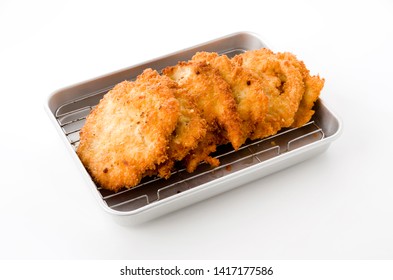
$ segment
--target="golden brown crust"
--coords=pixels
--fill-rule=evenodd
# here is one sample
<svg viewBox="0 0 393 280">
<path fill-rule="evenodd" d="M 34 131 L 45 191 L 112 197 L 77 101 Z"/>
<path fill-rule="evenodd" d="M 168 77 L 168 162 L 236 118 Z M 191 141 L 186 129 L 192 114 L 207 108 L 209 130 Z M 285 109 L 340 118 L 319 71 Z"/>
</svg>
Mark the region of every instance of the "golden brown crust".
<svg viewBox="0 0 393 280">
<path fill-rule="evenodd" d="M 294 121 L 295 114 L 297 111 L 304 92 L 304 85 L 302 75 L 292 64 L 285 60 L 281 60 L 271 51 L 267 49 L 261 49 L 253 51 L 249 51 L 234 57 L 232 61 L 255 72 L 262 80 L 264 85 L 263 88 L 268 97 L 268 111 L 265 118 L 257 127 L 251 139 L 263 138 L 275 134 L 282 128 L 289 127 Z"/>
<path fill-rule="evenodd" d="M 234 148 L 238 149 L 242 143 L 240 118 L 236 108 L 236 104 L 229 86 L 216 70 L 204 62 L 188 61 L 190 62 L 179 62 L 176 66 L 168 67 L 163 70 L 163 74 L 176 81 L 180 87 L 184 88 L 187 92 L 186 96 L 192 100 L 200 111 L 207 124 L 207 132 L 205 137 L 199 143 L 197 148 L 192 150 L 186 161 L 187 170 L 192 172 L 200 161 L 207 160 L 210 153 L 215 150 L 217 145 L 224 143 L 231 142 Z"/>
<path fill-rule="evenodd" d="M 117 85 L 107 93 L 87 118 L 86 122 L 80 133 L 80 144 L 76 152 L 96 183 L 106 189 L 117 191 L 124 187 L 130 188 L 138 184 L 144 176 L 159 176 L 165 178 L 170 176 L 176 162 L 183 161 L 188 172 L 193 172 L 202 161 L 215 167 L 220 164 L 219 160 L 210 155 L 215 152 L 218 145 L 230 143 L 236 151 L 248 138 L 260 139 L 277 133 L 281 128 L 301 126 L 310 120 L 314 112 L 312 108 L 319 97 L 325 81 L 318 76 L 311 76 L 306 66 L 291 53 L 274 53 L 267 48 L 243 53 L 230 59 L 226 56 L 215 53 L 199 52 L 189 62 L 180 62 L 174 66 L 165 68 L 161 77 L 155 70 L 147 69 L 133 82 L 125 81 Z"/>
<path fill-rule="evenodd" d="M 162 163 L 168 158 L 167 151 L 170 137 L 175 128 L 179 115 L 179 103 L 175 97 L 171 82 L 162 77 L 155 71 L 147 69 L 133 82 L 125 81 L 115 86 L 111 91 L 107 93 L 87 119 L 85 124 L 80 133 L 80 143 L 77 152 L 81 160 L 95 181 L 104 188 L 116 191 L 124 187 L 130 188 L 138 184 L 145 173 L 156 168 L 156 165 Z"/>
<path fill-rule="evenodd" d="M 205 61 L 213 67 L 218 70 L 220 74 L 231 87 L 232 93 L 237 105 L 237 110 L 241 120 L 242 136 L 242 145 L 256 128 L 258 123 L 262 122 L 267 111 L 268 105 L 268 100 L 263 90 L 263 84 L 260 78 L 247 69 L 234 63 L 225 55 L 218 55 L 217 53 L 205 52 L 199 52 L 193 56 L 192 60 L 197 61 Z"/>
<path fill-rule="evenodd" d="M 210 154 L 216 151 L 219 142 L 220 144 L 221 138 L 218 134 L 211 130 L 208 130 L 205 137 L 200 141 L 195 149 L 191 150 L 189 154 L 185 158 L 184 162 L 186 167 L 186 170 L 191 173 L 196 169 L 201 162 L 209 163 L 212 167 L 216 167 L 220 164 L 219 160 L 210 156 Z"/>
<path fill-rule="evenodd" d="M 303 61 L 298 60 L 294 54 L 287 52 L 282 53 L 277 53 L 277 57 L 281 60 L 286 60 L 290 62 L 295 67 L 296 67 L 301 74 L 302 75 L 305 88 L 305 91 L 302 98 L 297 111 L 294 118 L 294 122 L 292 123 L 291 127 L 299 127 L 303 125 L 309 121 L 314 113 L 313 107 L 321 92 L 324 85 L 324 79 L 317 76 L 311 76 L 309 71 L 306 67 Z"/>
<path fill-rule="evenodd" d="M 181 161 L 188 155 L 190 151 L 196 148 L 201 139 L 205 137 L 207 130 L 207 124 L 205 119 L 201 115 L 198 109 L 192 99 L 188 98 L 188 93 L 176 85 L 175 97 L 179 101 L 180 107 L 180 115 L 174 132 L 169 143 L 168 155 L 168 159 L 158 167 L 158 173 L 160 177 L 167 178 L 169 177 L 176 161 Z"/>
</svg>

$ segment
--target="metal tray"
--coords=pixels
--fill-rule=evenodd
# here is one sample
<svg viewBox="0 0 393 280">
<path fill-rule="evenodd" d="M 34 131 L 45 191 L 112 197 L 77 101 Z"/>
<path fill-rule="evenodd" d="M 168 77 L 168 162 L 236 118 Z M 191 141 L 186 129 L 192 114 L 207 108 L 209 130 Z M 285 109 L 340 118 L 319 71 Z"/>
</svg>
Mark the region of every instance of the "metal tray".
<svg viewBox="0 0 393 280">
<path fill-rule="evenodd" d="M 75 152 L 79 142 L 79 131 L 83 125 L 86 117 L 103 96 L 107 92 L 116 84 L 127 79 L 132 80 L 146 68 L 150 67 L 159 71 L 167 66 L 174 65 L 179 61 L 189 59 L 198 51 L 205 51 L 216 52 L 230 56 L 249 50 L 267 47 L 256 34 L 246 32 L 242 32 L 233 34 L 168 55 L 56 91 L 50 95 L 45 105 L 46 110 L 84 176 L 102 208 L 120 221 L 130 224 L 135 224 L 149 220 L 224 192 L 295 164 L 325 151 L 333 140 L 339 136 L 341 131 L 341 122 L 331 110 L 319 99 L 315 105 L 316 112 L 310 122 L 300 128 L 282 130 L 278 134 L 268 138 L 256 141 L 248 142 L 235 152 L 229 145 L 219 147 L 216 156 L 220 158 L 221 165 L 213 170 L 209 165 L 202 164 L 192 175 L 181 169 L 177 170 L 168 180 L 157 178 L 146 178 L 135 188 L 114 193 L 96 186 Z"/>
</svg>

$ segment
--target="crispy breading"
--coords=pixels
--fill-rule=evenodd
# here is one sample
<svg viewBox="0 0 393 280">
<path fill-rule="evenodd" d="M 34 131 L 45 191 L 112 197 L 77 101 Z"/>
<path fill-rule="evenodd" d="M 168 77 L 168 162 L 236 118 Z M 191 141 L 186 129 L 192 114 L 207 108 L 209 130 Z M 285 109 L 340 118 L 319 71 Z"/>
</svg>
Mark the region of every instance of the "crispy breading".
<svg viewBox="0 0 393 280">
<path fill-rule="evenodd" d="M 321 91 L 324 85 L 324 79 L 318 76 L 311 76 L 309 71 L 306 67 L 303 61 L 298 60 L 294 54 L 287 52 L 282 53 L 277 53 L 278 59 L 282 60 L 286 60 L 290 62 L 293 66 L 297 68 L 300 72 L 302 76 L 305 87 L 305 91 L 302 98 L 299 106 L 294 118 L 294 122 L 292 123 L 291 127 L 299 127 L 303 125 L 309 121 L 314 113 L 314 110 L 312 110 L 314 104 L 319 97 Z"/>
<path fill-rule="evenodd" d="M 197 147 L 188 154 L 185 158 L 184 163 L 185 161 L 186 170 L 191 173 L 196 169 L 201 162 L 205 162 L 211 165 L 211 167 L 215 167 L 219 166 L 220 162 L 217 158 L 210 157 L 210 154 L 216 151 L 218 144 L 216 143 L 220 143 L 221 139 L 218 134 L 214 131 L 208 130 L 205 137 L 200 141 Z"/>
<path fill-rule="evenodd" d="M 217 69 L 226 82 L 230 85 L 234 98 L 237 104 L 237 110 L 241 119 L 242 137 L 242 142 L 243 144 L 246 140 L 256 128 L 258 123 L 262 122 L 267 111 L 268 105 L 268 101 L 267 97 L 263 91 L 263 85 L 261 79 L 247 69 L 236 64 L 225 55 L 218 55 L 217 53 L 209 52 L 198 52 L 193 56 L 192 60 L 197 61 L 205 61 Z"/>
<path fill-rule="evenodd" d="M 199 162 L 203 160 L 218 163 L 207 156 L 213 151 L 215 151 L 217 145 L 230 142 L 235 149 L 238 149 L 242 143 L 240 118 L 236 108 L 236 103 L 234 99 L 229 85 L 221 76 L 218 71 L 206 63 L 202 62 L 189 61 L 187 62 L 180 62 L 174 66 L 165 68 L 162 73 L 168 76 L 179 84 L 179 86 L 187 90 L 187 97 L 194 101 L 202 116 L 206 121 L 208 126 L 205 138 L 200 141 L 197 148 L 191 151 L 191 154 L 186 162 L 188 171 L 192 172 Z"/>
<path fill-rule="evenodd" d="M 221 76 L 217 70 L 204 62 L 198 62 L 191 61 L 187 62 L 179 62 L 176 66 L 164 68 L 163 73 L 173 79 L 182 87 L 186 89 L 188 93 L 192 98 L 206 120 L 209 126 L 217 126 L 222 132 L 224 137 L 232 144 L 235 149 L 239 148 L 241 144 L 241 137 L 238 136 L 241 133 L 240 118 L 236 108 L 236 103 L 234 99 L 230 88 L 228 84 Z"/>
<path fill-rule="evenodd" d="M 171 85 L 169 79 L 162 77 L 154 70 L 147 69 L 133 82 L 125 81 L 117 85 L 107 93 L 87 118 L 86 122 L 80 133 L 80 143 L 77 152 L 81 160 L 91 175 L 94 181 L 104 188 L 117 191 L 124 187 L 130 188 L 138 184 L 142 177 L 151 170 L 155 169 L 157 165 L 163 163 L 168 157 L 167 153 L 169 141 L 178 121 L 180 112 L 179 103 L 175 96 L 175 90 Z"/>
<path fill-rule="evenodd" d="M 180 116 L 179 116 L 175 131 L 174 131 L 169 144 L 168 155 L 168 159 L 158 167 L 158 173 L 160 177 L 168 178 L 171 174 L 171 172 L 176 161 L 180 161 L 184 159 L 192 149 L 196 148 L 201 139 L 205 137 L 207 129 L 207 124 L 205 119 L 201 115 L 193 100 L 187 97 L 187 91 L 181 88 L 174 82 L 176 89 L 175 96 L 180 105 Z"/>
<path fill-rule="evenodd" d="M 164 69 L 162 77 L 153 69 L 147 69 L 132 82 L 126 81 L 120 83 L 107 93 L 87 118 L 84 126 L 80 132 L 80 141 L 77 154 L 95 182 L 102 187 L 116 192 L 124 187 L 131 188 L 138 184 L 144 176 L 170 177 L 176 162 L 183 161 L 188 172 L 193 172 L 202 161 L 215 167 L 220 164 L 219 159 L 212 157 L 218 145 L 230 143 L 236 151 L 249 138 L 253 140 L 273 135 L 283 128 L 301 126 L 310 120 L 314 112 L 313 107 L 324 85 L 324 80 L 318 76 L 311 76 L 306 66 L 291 53 L 275 53 L 265 48 L 257 50 L 248 51 L 229 59 L 226 55 L 204 52 L 196 53 L 191 60 Z"/>
<path fill-rule="evenodd" d="M 285 60 L 281 60 L 270 50 L 263 48 L 258 50 L 248 51 L 239 55 L 235 56 L 232 60 L 236 63 L 255 72 L 258 76 L 262 78 L 264 91 L 268 97 L 268 111 L 263 121 L 258 124 L 257 128 L 250 139 L 257 139 L 266 137 L 275 134 L 282 128 L 291 126 L 294 121 L 295 114 L 297 111 L 305 89 L 301 73 L 289 62 Z"/>
</svg>

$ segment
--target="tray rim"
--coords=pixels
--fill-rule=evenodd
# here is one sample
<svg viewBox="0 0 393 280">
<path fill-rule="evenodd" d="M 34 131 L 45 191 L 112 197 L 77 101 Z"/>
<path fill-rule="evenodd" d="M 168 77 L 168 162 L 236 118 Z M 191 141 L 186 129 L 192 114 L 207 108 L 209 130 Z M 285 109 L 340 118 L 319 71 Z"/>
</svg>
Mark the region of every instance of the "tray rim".
<svg viewBox="0 0 393 280">
<path fill-rule="evenodd" d="M 335 118 L 338 123 L 338 128 L 335 133 L 318 141 L 305 145 L 296 149 L 269 159 L 246 168 L 216 179 L 202 184 L 186 191 L 171 196 L 159 201 L 154 201 L 137 209 L 129 211 L 118 211 L 111 208 L 103 203 L 106 211 L 111 214 L 119 216 L 130 216 L 137 215 L 144 212 L 149 211 L 150 208 L 154 208 L 169 203 L 173 200 L 178 200 L 184 197 L 192 196 L 193 194 L 204 191 L 237 179 L 237 177 L 244 177 L 249 174 L 253 174 L 267 167 L 269 167 L 292 158 L 296 158 L 298 155 L 302 155 L 305 151 L 316 150 L 319 148 L 323 148 L 327 149 L 333 141 L 337 139 L 342 133 L 342 122 L 340 118 L 326 106 L 323 100 L 319 98 L 319 101 Z M 256 180 L 261 179 L 266 176 L 275 172 L 256 178 Z M 246 184 L 253 181 L 252 180 L 243 184 Z M 218 194 L 225 192 L 226 191 L 220 192 Z M 282 170 L 280 169 L 276 171 Z"/>
<path fill-rule="evenodd" d="M 131 66 L 125 67 L 112 71 L 108 72 L 104 74 L 89 78 L 85 79 L 84 80 L 61 87 L 52 92 L 46 97 L 44 106 L 47 111 L 48 108 L 50 113 L 55 114 L 56 109 L 52 109 L 50 104 L 52 99 L 63 92 L 76 87 L 87 84 L 106 77 L 120 74 L 138 67 L 169 57 L 174 56 L 187 51 L 205 46 L 206 45 L 211 44 L 217 41 L 232 38 L 238 36 L 248 36 L 253 38 L 257 40 L 268 48 L 271 48 L 271 45 L 266 43 L 266 41 L 261 39 L 262 37 L 258 34 L 254 32 L 248 31 L 240 31 L 219 37 L 215 39 L 211 39 L 205 42 L 200 43 L 180 50 L 161 55 L 151 59 L 133 64 Z"/>
</svg>

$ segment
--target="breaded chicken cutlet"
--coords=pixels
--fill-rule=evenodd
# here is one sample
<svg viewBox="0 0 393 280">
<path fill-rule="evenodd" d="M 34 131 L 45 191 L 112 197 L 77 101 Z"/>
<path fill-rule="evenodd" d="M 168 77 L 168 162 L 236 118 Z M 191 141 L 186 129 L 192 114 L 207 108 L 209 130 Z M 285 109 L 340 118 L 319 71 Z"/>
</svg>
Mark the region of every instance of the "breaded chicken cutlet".
<svg viewBox="0 0 393 280">
<path fill-rule="evenodd" d="M 161 76 L 155 71 L 147 69 L 133 82 L 125 81 L 117 85 L 107 93 L 87 118 L 86 122 L 80 133 L 80 144 L 77 150 L 78 155 L 95 182 L 107 189 L 117 191 L 124 187 L 132 187 L 138 184 L 146 172 L 156 169 L 158 165 L 168 160 L 167 150 L 171 136 L 176 127 L 180 113 L 179 101 L 175 97 L 175 90 L 171 85 L 171 81 L 166 77 Z"/>
<path fill-rule="evenodd" d="M 258 124 L 262 122 L 268 109 L 268 100 L 263 90 L 263 81 L 247 69 L 236 64 L 225 55 L 220 55 L 216 53 L 208 52 L 197 52 L 192 59 L 194 61 L 202 61 L 206 62 L 219 71 L 220 74 L 229 85 L 236 103 L 236 107 L 241 120 L 242 136 L 242 144 L 249 138 L 256 128 Z"/>
<path fill-rule="evenodd" d="M 253 71 L 256 75 L 260 77 L 263 83 L 263 89 L 268 98 L 268 111 L 263 121 L 258 124 L 256 129 L 250 139 L 260 139 L 277 133 L 282 128 L 290 127 L 294 121 L 299 105 L 304 93 L 304 88 L 303 77 L 296 67 L 291 63 L 285 60 L 281 60 L 271 51 L 267 49 L 258 49 L 260 50 L 249 51 L 236 56 L 232 60 L 239 65 Z"/>
<path fill-rule="evenodd" d="M 299 127 L 303 125 L 309 121 L 314 113 L 313 107 L 315 102 L 316 102 L 324 85 L 324 79 L 317 76 L 311 76 L 309 71 L 306 67 L 303 61 L 298 60 L 294 54 L 287 52 L 282 53 L 277 53 L 278 59 L 283 60 L 289 61 L 294 67 L 298 69 L 302 76 L 305 89 L 304 88 L 304 93 L 300 103 L 298 109 L 295 114 L 294 121 L 291 125 L 291 127 Z"/>
<path fill-rule="evenodd" d="M 264 81 L 265 85 L 264 89 L 269 99 L 269 109 L 264 122 L 260 125 L 255 134 L 250 139 L 257 139 L 266 137 L 274 134 L 282 128 L 289 127 L 300 127 L 309 121 L 314 113 L 312 109 L 319 96 L 324 84 L 324 80 L 318 76 L 311 76 L 303 61 L 298 60 L 295 55 L 288 52 L 280 53 L 275 53 L 268 49 L 264 48 L 258 50 L 250 51 L 244 53 L 236 56 L 231 59 L 237 64 L 247 68 L 256 73 Z"/>
<path fill-rule="evenodd" d="M 180 108 L 180 113 L 176 127 L 170 139 L 168 151 L 168 159 L 163 163 L 159 165 L 157 170 L 160 177 L 169 178 L 173 169 L 175 162 L 180 161 L 187 157 L 191 150 L 196 149 L 201 140 L 205 138 L 207 131 L 207 121 L 201 116 L 200 112 L 192 99 L 188 97 L 187 91 L 179 87 L 178 84 L 170 80 L 174 85 L 176 98 L 179 102 Z"/>
<path fill-rule="evenodd" d="M 187 61 L 189 62 L 180 62 L 176 65 L 163 69 L 163 74 L 169 77 L 178 83 L 180 87 L 186 90 L 186 97 L 192 100 L 196 105 L 207 124 L 207 131 L 205 136 L 200 142 L 196 148 L 190 151 L 190 155 L 186 159 L 186 167 L 189 172 L 194 171 L 198 164 L 203 161 L 209 162 L 213 166 L 217 166 L 219 163 L 217 159 L 213 159 L 208 155 L 216 150 L 216 146 L 222 144 L 230 142 L 235 150 L 243 144 L 240 119 L 239 115 L 236 108 L 236 104 L 229 86 L 221 76 L 218 71 L 205 62 Z"/>
</svg>

